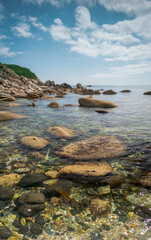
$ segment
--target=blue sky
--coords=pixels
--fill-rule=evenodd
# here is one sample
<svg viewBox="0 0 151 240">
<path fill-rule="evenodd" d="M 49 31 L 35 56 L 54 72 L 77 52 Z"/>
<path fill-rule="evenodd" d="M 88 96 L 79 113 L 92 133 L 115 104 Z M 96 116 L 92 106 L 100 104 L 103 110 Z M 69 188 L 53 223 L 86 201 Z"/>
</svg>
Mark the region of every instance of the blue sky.
<svg viewBox="0 0 151 240">
<path fill-rule="evenodd" d="M 138 85 L 151 85 L 151 29 L 150 25 L 151 21 L 151 0 L 53 0 L 0 0 L 0 61 L 4 63 L 11 63 L 30 68 L 42 80 L 54 80 L 58 83 L 66 82 L 72 84 L 79 82 L 83 84 L 112 85 L 116 84 L 125 85 Z"/>
</svg>

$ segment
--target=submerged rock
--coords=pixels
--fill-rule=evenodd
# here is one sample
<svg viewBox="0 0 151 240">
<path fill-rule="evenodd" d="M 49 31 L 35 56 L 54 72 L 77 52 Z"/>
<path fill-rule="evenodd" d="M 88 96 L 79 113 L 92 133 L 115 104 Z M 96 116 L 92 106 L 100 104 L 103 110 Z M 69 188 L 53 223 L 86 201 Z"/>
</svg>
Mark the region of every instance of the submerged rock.
<svg viewBox="0 0 151 240">
<path fill-rule="evenodd" d="M 41 149 L 48 145 L 50 142 L 43 138 L 42 138 L 35 136 L 26 136 L 21 138 L 21 143 L 26 146 L 32 148 Z"/>
<path fill-rule="evenodd" d="M 0 186 L 4 187 L 8 187 L 18 183 L 20 181 L 21 177 L 19 174 L 11 173 L 13 174 L 11 174 L 0 176 Z"/>
<path fill-rule="evenodd" d="M 9 107 L 12 107 L 22 105 L 18 103 L 10 103 L 6 105 Z"/>
<path fill-rule="evenodd" d="M 136 179 L 136 183 L 137 182 L 140 184 L 145 187 L 151 188 L 151 171 L 145 174 L 145 175 L 140 177 L 138 180 L 138 182 Z"/>
<path fill-rule="evenodd" d="M 105 176 L 112 174 L 113 170 L 113 169 L 109 164 L 105 163 L 96 163 L 92 162 L 94 163 L 80 163 L 74 164 L 67 166 L 64 167 L 59 170 L 58 173 L 57 177 L 60 178 L 65 178 L 77 181 L 88 182 L 98 182 L 102 180 Z"/>
<path fill-rule="evenodd" d="M 89 98 L 80 98 L 78 101 L 81 106 L 88 107 L 98 107 L 109 108 L 118 107 L 118 105 L 112 102 L 101 100 L 91 98 L 87 97 Z"/>
<path fill-rule="evenodd" d="M 108 91 L 104 91 L 103 94 L 110 95 L 118 94 L 114 91 L 112 90 L 106 90 Z"/>
<path fill-rule="evenodd" d="M 20 181 L 19 184 L 19 186 L 23 188 L 36 186 L 40 186 L 44 180 L 45 181 L 47 179 L 46 175 L 42 173 L 35 173 L 31 174 L 28 174 L 23 177 Z"/>
<path fill-rule="evenodd" d="M 7 200 L 11 200 L 12 199 L 14 194 L 14 190 L 6 188 L 4 188 L 0 187 L 0 200 L 6 201 Z"/>
<path fill-rule="evenodd" d="M 77 104 L 67 104 L 63 105 L 68 107 L 69 106 L 77 106 Z"/>
<path fill-rule="evenodd" d="M 110 208 L 110 202 L 105 200 L 99 199 L 93 199 L 90 204 L 90 209 L 93 214 L 99 216 L 107 212 Z"/>
<path fill-rule="evenodd" d="M 62 106 L 58 103 L 56 102 L 52 102 L 50 103 L 46 106 L 56 108 L 60 108 Z"/>
<path fill-rule="evenodd" d="M 0 239 L 8 239 L 13 236 L 13 233 L 9 230 L 11 229 L 4 227 L 6 228 L 1 229 L 0 232 Z"/>
<path fill-rule="evenodd" d="M 55 126 L 56 127 L 49 127 L 47 130 L 47 132 L 51 133 L 57 137 L 61 137 L 61 138 L 63 137 L 68 138 L 76 136 L 78 133 L 77 133 L 73 130 L 63 127 L 59 127 Z"/>
<path fill-rule="evenodd" d="M 56 154 L 62 157 L 66 157 L 71 159 L 80 160 L 89 160 L 94 159 L 109 158 L 119 156 L 125 153 L 126 148 L 125 146 L 117 137 L 113 136 L 95 136 L 97 137 L 90 138 L 80 141 L 73 143 L 71 143 L 62 148 L 57 151 L 56 150 Z"/>
<path fill-rule="evenodd" d="M 15 119 L 27 118 L 27 116 L 17 114 L 10 112 L 4 111 L 0 111 L 0 121 L 14 120 Z"/>
</svg>

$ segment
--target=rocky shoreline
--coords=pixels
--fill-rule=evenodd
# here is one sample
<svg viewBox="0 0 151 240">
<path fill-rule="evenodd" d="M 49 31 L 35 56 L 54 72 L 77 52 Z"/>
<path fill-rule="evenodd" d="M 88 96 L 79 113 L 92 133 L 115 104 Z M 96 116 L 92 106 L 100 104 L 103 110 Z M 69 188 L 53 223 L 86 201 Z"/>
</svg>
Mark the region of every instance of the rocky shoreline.
<svg viewBox="0 0 151 240">
<path fill-rule="evenodd" d="M 141 216 L 150 216 L 151 203 L 150 198 L 151 178 L 150 165 L 151 143 L 145 142 L 136 146 L 129 146 L 124 140 L 117 136 L 103 135 L 99 133 L 94 136 L 88 137 L 80 131 L 73 130 L 69 126 L 63 127 L 55 125 L 44 129 L 44 136 L 21 133 L 17 138 L 12 158 L 8 154 L 1 151 L 0 172 L 0 239 L 18 240 L 37 239 L 49 240 L 76 239 L 74 240 L 88 239 L 92 240 L 97 239 L 117 240 L 126 239 L 147 239 L 150 233 L 149 223 L 143 222 Z M 26 98 L 33 101 L 27 106 L 36 107 L 36 99 L 41 100 L 52 101 L 45 107 L 52 107 L 52 110 L 57 114 L 62 107 L 61 103 L 55 102 L 58 99 L 63 99 L 69 93 L 74 93 L 80 95 L 89 95 L 85 97 L 79 95 L 79 105 L 88 108 L 98 108 L 99 113 L 108 113 L 104 108 L 111 108 L 118 107 L 117 103 L 92 98 L 92 95 L 100 95 L 103 91 L 84 88 L 81 84 L 77 84 L 76 89 L 65 83 L 57 86 L 52 80 L 45 83 L 38 79 L 29 79 L 19 76 L 9 69 L 4 66 L 4 71 L 0 71 L 0 102 L 5 105 L 5 109 L 10 109 L 7 107 L 19 107 L 18 103 L 13 102 L 18 98 Z M 0 123 L 19 121 L 24 127 L 24 121 L 28 121 L 32 115 L 23 115 L 4 110 L 0 112 Z M 102 93 L 112 95 L 117 94 L 111 90 Z M 68 103 L 66 107 L 74 108 L 76 104 Z M 130 90 L 123 90 L 124 93 L 130 93 Z M 37 121 L 37 114 L 36 116 L 33 121 Z M 29 126 L 28 130 L 33 127 Z M 25 149 L 25 153 L 21 153 Z"/>
</svg>

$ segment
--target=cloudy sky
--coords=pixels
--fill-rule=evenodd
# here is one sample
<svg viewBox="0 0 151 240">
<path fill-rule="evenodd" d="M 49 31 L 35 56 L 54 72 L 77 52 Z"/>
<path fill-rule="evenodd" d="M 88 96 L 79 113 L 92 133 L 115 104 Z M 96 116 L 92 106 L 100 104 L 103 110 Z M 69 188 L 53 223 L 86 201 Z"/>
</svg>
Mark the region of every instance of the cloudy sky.
<svg viewBox="0 0 151 240">
<path fill-rule="evenodd" d="M 0 0 L 0 61 L 4 63 L 11 63 L 30 68 L 41 79 L 45 81 L 46 79 L 54 80 L 58 83 L 66 82 L 72 84 L 79 82 L 83 84 L 97 84 L 101 85 L 116 84 L 125 85 L 134 84 L 139 85 L 144 84 L 151 85 L 151 29 L 150 25 L 151 21 L 151 0 L 55 0 Z"/>
</svg>

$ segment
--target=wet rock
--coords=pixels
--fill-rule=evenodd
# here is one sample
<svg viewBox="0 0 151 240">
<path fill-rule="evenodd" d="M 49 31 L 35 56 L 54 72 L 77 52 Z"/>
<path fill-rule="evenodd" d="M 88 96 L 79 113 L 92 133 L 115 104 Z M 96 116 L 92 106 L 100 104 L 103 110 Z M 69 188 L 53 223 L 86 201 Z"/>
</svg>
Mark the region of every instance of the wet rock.
<svg viewBox="0 0 151 240">
<path fill-rule="evenodd" d="M 96 159 L 107 158 L 116 157 L 121 155 L 124 154 L 126 149 L 125 146 L 117 137 L 113 136 L 97 136 L 95 137 L 89 138 L 84 140 L 73 143 L 71 143 L 62 148 L 57 151 L 56 150 L 56 154 L 62 157 L 66 157 L 71 159 L 80 160 L 87 160 Z"/>
<path fill-rule="evenodd" d="M 5 229 L 1 229 L 0 232 L 0 239 L 7 239 L 11 237 L 12 235 L 13 237 L 13 234 L 10 230 L 9 228 L 3 228 Z"/>
<path fill-rule="evenodd" d="M 7 206 L 7 202 L 3 201 L 0 201 L 0 210 L 1 210 Z"/>
<path fill-rule="evenodd" d="M 21 138 L 21 143 L 26 146 L 32 148 L 41 149 L 48 145 L 50 142 L 43 138 L 42 138 L 35 136 L 26 136 Z"/>
<path fill-rule="evenodd" d="M 81 106 L 88 107 L 98 107 L 109 108 L 113 108 L 118 106 L 118 105 L 112 102 L 101 100 L 99 100 L 91 98 L 87 97 L 89 98 L 80 98 L 78 101 Z"/>
<path fill-rule="evenodd" d="M 34 103 L 33 101 L 32 106 L 35 107 L 36 105 L 35 101 Z"/>
<path fill-rule="evenodd" d="M 4 200 L 3 201 L 7 200 L 11 200 L 12 199 L 14 194 L 14 190 L 6 188 L 4 188 L 0 187 L 0 200 Z"/>
<path fill-rule="evenodd" d="M 82 89 L 83 87 L 79 82 L 76 86 L 77 88 Z"/>
<path fill-rule="evenodd" d="M 19 214 L 22 216 L 26 217 L 30 217 L 34 215 L 34 210 L 31 205 L 26 204 L 22 204 L 24 205 L 21 205 L 18 209 Z"/>
<path fill-rule="evenodd" d="M 33 151 L 35 152 L 30 152 L 29 155 L 35 158 L 42 159 L 44 158 L 44 155 L 37 151 Z"/>
<path fill-rule="evenodd" d="M 12 107 L 22 105 L 18 103 L 10 103 L 6 105 L 9 107 Z"/>
<path fill-rule="evenodd" d="M 40 215 L 36 217 L 35 222 L 38 224 L 43 226 L 45 223 L 43 216 L 40 216 Z"/>
<path fill-rule="evenodd" d="M 5 111 L 0 111 L 0 121 L 5 121 L 17 119 L 27 118 L 27 116 L 17 114 Z"/>
<path fill-rule="evenodd" d="M 67 138 L 70 138 L 76 136 L 78 133 L 75 131 L 64 127 L 60 127 L 54 126 L 55 127 L 50 127 L 47 129 L 47 133 L 48 132 L 56 136 L 56 137 L 65 138 L 63 137 Z"/>
<path fill-rule="evenodd" d="M 56 179 L 57 177 L 58 172 L 54 170 L 52 170 L 47 172 L 46 171 L 45 175 L 50 178 L 52 179 Z"/>
<path fill-rule="evenodd" d="M 58 103 L 56 102 L 52 102 L 50 103 L 46 106 L 56 108 L 60 108 L 62 106 Z"/>
<path fill-rule="evenodd" d="M 77 106 L 77 104 L 66 104 L 63 106 Z"/>
<path fill-rule="evenodd" d="M 0 176 L 0 186 L 5 187 L 9 187 L 13 185 L 18 183 L 20 181 L 21 177 L 19 174 L 18 174 L 12 173 L 14 174 L 11 174 Z"/>
<path fill-rule="evenodd" d="M 129 90 L 123 90 L 119 92 L 123 93 L 128 93 L 132 91 Z"/>
<path fill-rule="evenodd" d="M 31 174 L 28 174 L 26 175 L 20 180 L 19 185 L 20 187 L 24 188 L 36 186 L 40 186 L 43 182 L 44 181 L 47 179 L 46 175 L 41 173 L 35 173 Z"/>
<path fill-rule="evenodd" d="M 27 195 L 27 197 L 25 201 L 29 204 L 43 204 L 45 202 L 45 198 L 44 194 L 41 193 L 31 192 Z"/>
<path fill-rule="evenodd" d="M 105 200 L 99 199 L 93 199 L 90 203 L 90 209 L 93 214 L 99 216 L 106 213 L 110 208 L 110 202 Z"/>
<path fill-rule="evenodd" d="M 142 175 L 138 180 L 137 178 L 136 182 L 141 184 L 142 186 L 146 187 L 151 188 L 151 172 L 146 173 L 143 177 Z"/>
<path fill-rule="evenodd" d="M 65 178 L 77 181 L 87 182 L 98 182 L 102 180 L 105 176 L 112 174 L 113 170 L 113 169 L 109 164 L 105 163 L 96 163 L 92 162 L 94 163 L 80 163 L 74 164 L 61 168 L 58 172 L 58 178 Z"/>
<path fill-rule="evenodd" d="M 69 197 L 69 193 L 72 186 L 73 185 L 72 182 L 69 181 L 59 180 L 58 181 L 50 186 L 47 186 L 44 191 L 45 196 L 50 197 L 57 197 L 61 195 L 67 197 Z"/>
<path fill-rule="evenodd" d="M 98 193 L 99 195 L 103 195 L 110 194 L 111 189 L 110 191 L 110 185 L 104 185 L 106 186 L 102 186 L 98 187 Z"/>
<path fill-rule="evenodd" d="M 44 96 L 39 99 L 41 100 L 57 100 L 57 98 L 56 97 L 48 96 Z"/>
<path fill-rule="evenodd" d="M 106 90 L 108 91 L 104 91 L 103 94 L 110 95 L 118 94 L 114 91 L 112 90 Z"/>
<path fill-rule="evenodd" d="M 30 229 L 33 234 L 38 235 L 42 234 L 43 229 L 42 228 L 39 224 L 35 223 L 32 224 Z"/>
<path fill-rule="evenodd" d="M 59 98 L 65 98 L 65 96 L 61 94 L 58 94 L 54 97 Z"/>
<path fill-rule="evenodd" d="M 149 92 L 145 92 L 144 95 L 151 95 L 151 91 L 147 91 Z"/>
<path fill-rule="evenodd" d="M 109 111 L 103 110 L 95 110 L 95 112 L 103 114 L 109 113 Z"/>
</svg>

